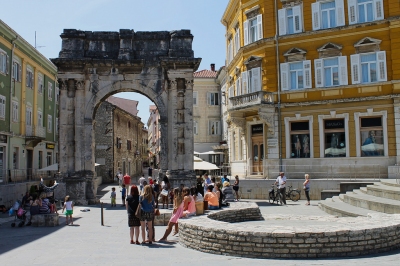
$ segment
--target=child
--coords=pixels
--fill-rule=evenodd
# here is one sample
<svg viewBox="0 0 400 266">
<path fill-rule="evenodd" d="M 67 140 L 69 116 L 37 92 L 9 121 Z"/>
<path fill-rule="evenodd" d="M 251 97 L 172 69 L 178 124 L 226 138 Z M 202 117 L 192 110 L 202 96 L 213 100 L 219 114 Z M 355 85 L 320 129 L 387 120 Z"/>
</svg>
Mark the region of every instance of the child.
<svg viewBox="0 0 400 266">
<path fill-rule="evenodd" d="M 122 184 L 122 191 L 121 189 L 122 197 L 122 203 L 121 207 L 125 207 L 126 190 L 125 186 L 126 188 L 125 184 Z"/>
<path fill-rule="evenodd" d="M 65 208 L 66 210 L 65 214 L 66 216 L 66 225 L 68 225 L 68 215 L 70 218 L 71 225 L 73 225 L 73 221 L 72 217 L 73 211 L 73 202 L 71 201 L 69 196 L 67 195 L 65 198 L 64 205 L 62 211 L 63 213 Z"/>
<path fill-rule="evenodd" d="M 111 198 L 111 207 L 114 207 L 112 206 L 116 207 L 116 194 L 115 189 L 113 186 L 112 190 L 110 198 Z"/>
</svg>

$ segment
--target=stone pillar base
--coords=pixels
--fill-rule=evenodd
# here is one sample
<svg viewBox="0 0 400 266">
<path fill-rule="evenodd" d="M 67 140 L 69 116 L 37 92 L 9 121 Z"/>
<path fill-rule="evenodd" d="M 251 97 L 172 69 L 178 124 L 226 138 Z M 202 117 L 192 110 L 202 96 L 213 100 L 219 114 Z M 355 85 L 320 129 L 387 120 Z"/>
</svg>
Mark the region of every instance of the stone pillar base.
<svg viewBox="0 0 400 266">
<path fill-rule="evenodd" d="M 171 186 L 171 188 L 179 187 L 181 185 L 179 184 L 184 184 L 185 187 L 189 187 L 189 188 L 196 185 L 196 176 L 194 170 L 179 170 L 173 171 L 167 170 L 166 174 L 169 179 Z"/>
<path fill-rule="evenodd" d="M 51 214 L 41 214 L 33 215 L 31 219 L 31 226 L 40 227 L 51 227 L 58 226 L 59 224 L 59 215 L 55 213 Z"/>
</svg>

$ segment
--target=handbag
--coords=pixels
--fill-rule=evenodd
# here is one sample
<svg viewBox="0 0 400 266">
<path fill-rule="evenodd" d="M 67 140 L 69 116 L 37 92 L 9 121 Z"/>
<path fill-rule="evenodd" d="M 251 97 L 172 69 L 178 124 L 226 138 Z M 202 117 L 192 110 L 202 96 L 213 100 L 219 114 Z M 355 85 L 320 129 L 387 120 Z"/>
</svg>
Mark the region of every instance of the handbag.
<svg viewBox="0 0 400 266">
<path fill-rule="evenodd" d="M 160 212 L 158 208 L 155 208 L 154 210 L 154 214 L 155 216 L 159 216 L 160 214 Z"/>
<path fill-rule="evenodd" d="M 135 213 L 135 216 L 139 219 L 141 219 L 141 212 L 142 210 L 141 203 L 139 203 Z"/>
<path fill-rule="evenodd" d="M 168 191 L 169 190 L 163 189 L 160 194 L 164 196 L 168 196 Z"/>
</svg>

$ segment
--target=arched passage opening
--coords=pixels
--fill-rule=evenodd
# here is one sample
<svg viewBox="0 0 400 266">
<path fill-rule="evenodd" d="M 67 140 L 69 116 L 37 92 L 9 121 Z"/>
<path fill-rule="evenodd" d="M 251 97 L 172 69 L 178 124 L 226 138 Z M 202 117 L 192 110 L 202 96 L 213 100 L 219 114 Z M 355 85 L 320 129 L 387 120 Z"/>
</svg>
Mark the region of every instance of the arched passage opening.
<svg viewBox="0 0 400 266">
<path fill-rule="evenodd" d="M 58 68 L 58 76 L 60 87 L 60 114 L 59 123 L 60 171 L 66 183 L 66 191 L 76 202 L 85 204 L 95 199 L 95 190 L 94 181 L 95 175 L 94 136 L 95 113 L 101 102 L 115 93 L 126 91 L 138 92 L 146 96 L 155 103 L 160 113 L 161 148 L 160 155 L 160 169 L 162 174 L 169 177 L 173 185 L 182 184 L 191 185 L 196 181 L 193 166 L 193 72 L 197 70 L 201 60 L 193 57 L 192 43 L 193 37 L 188 29 L 170 32 L 135 32 L 131 30 L 120 30 L 120 32 L 91 32 L 75 30 L 65 30 L 62 34 L 62 49 L 58 58 L 51 60 Z"/>
</svg>

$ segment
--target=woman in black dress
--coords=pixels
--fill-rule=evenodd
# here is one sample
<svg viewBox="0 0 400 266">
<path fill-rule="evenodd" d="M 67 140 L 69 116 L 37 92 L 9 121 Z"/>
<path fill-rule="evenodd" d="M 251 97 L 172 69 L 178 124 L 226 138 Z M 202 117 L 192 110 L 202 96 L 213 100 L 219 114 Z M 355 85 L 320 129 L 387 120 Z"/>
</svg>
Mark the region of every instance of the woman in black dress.
<svg viewBox="0 0 400 266">
<path fill-rule="evenodd" d="M 126 207 L 128 214 L 128 225 L 130 228 L 130 243 L 139 245 L 141 243 L 138 241 L 139 235 L 140 219 L 135 216 L 135 213 L 139 204 L 139 191 L 136 185 L 132 185 L 130 190 L 130 194 L 126 199 Z M 136 241 L 133 241 L 134 235 L 136 235 Z"/>
</svg>

